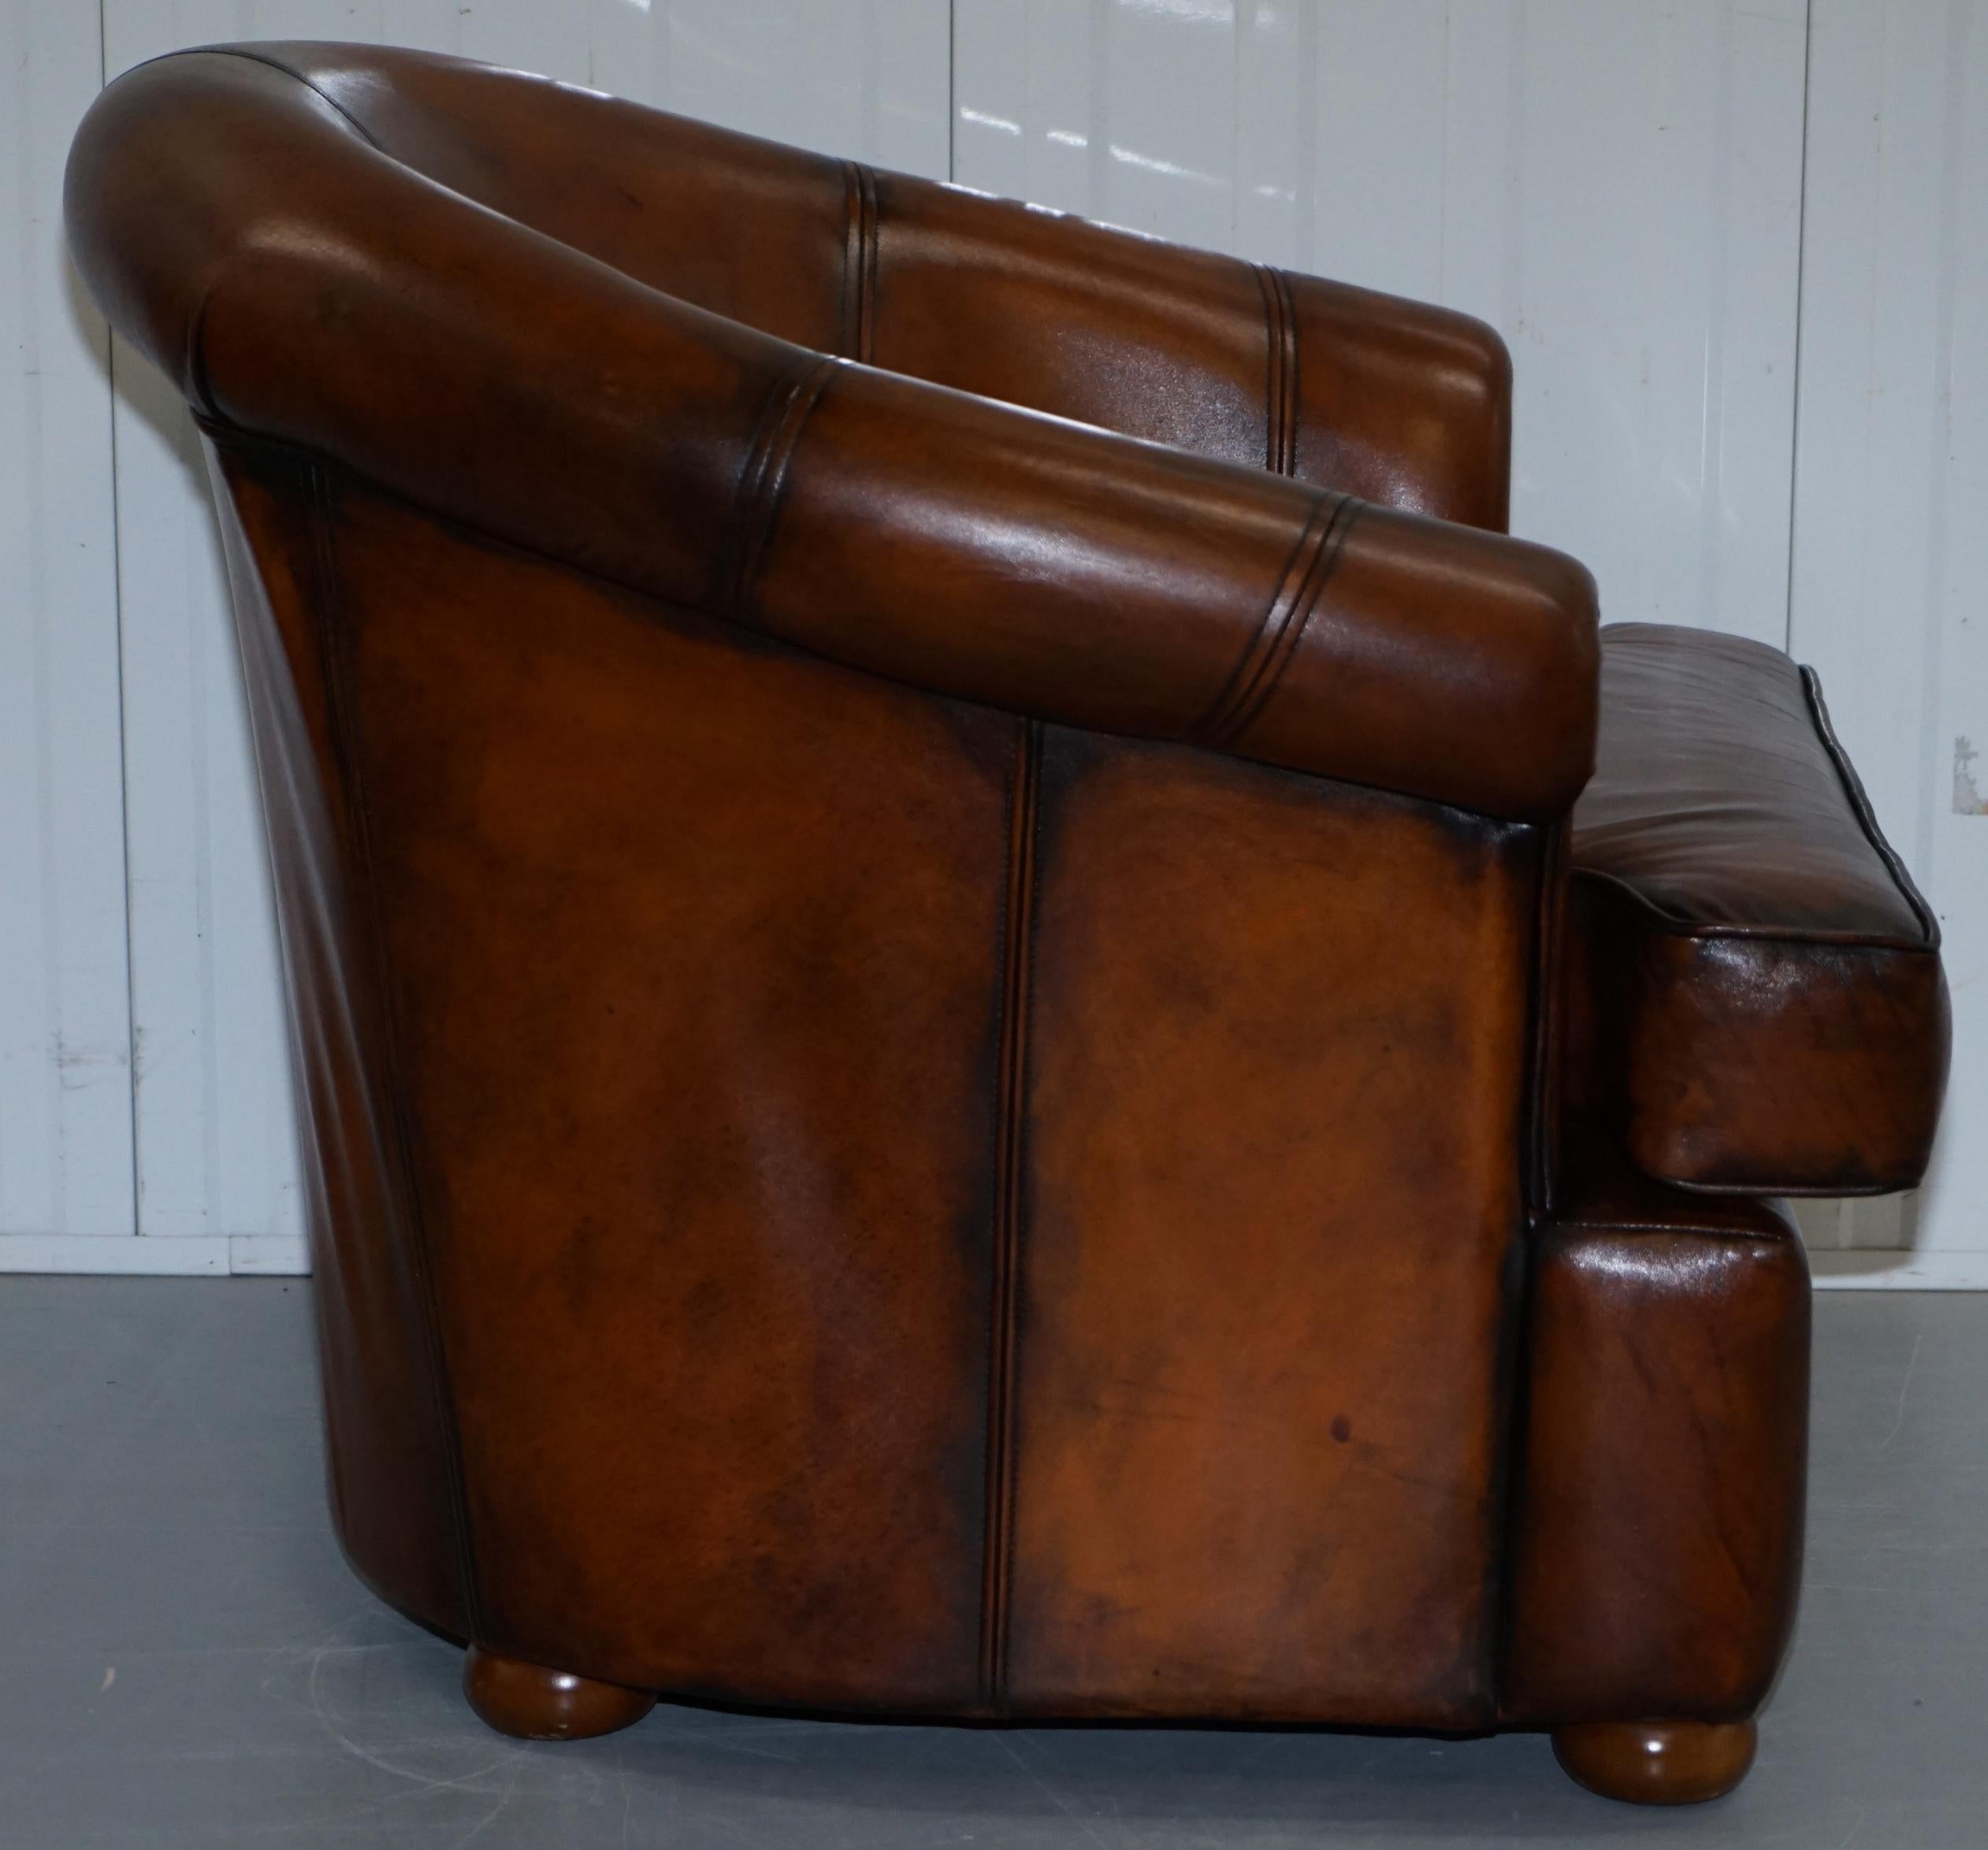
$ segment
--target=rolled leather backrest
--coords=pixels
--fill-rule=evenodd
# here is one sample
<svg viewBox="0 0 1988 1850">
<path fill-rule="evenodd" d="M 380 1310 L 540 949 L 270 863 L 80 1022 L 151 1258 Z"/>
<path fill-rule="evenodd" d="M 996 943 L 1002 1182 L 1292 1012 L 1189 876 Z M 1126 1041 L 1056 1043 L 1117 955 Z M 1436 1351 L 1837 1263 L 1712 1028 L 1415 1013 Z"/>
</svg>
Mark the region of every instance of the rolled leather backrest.
<svg viewBox="0 0 1988 1850">
<path fill-rule="evenodd" d="M 679 299 L 801 345 L 974 393 L 1331 487 L 1379 503 L 1503 530 L 1509 489 L 1510 359 L 1493 330 L 1456 312 L 1197 251 L 967 191 L 816 155 L 519 74 L 437 57 L 359 46 L 275 44 L 257 49 L 308 80 L 379 147 L 419 173 Z"/>
</svg>

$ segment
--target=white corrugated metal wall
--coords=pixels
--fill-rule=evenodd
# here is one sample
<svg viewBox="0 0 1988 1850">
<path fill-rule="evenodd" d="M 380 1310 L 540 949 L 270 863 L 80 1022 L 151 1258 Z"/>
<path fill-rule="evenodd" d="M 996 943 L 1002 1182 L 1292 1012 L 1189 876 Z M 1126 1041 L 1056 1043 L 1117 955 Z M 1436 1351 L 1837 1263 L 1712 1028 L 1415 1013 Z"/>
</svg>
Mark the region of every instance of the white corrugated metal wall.
<svg viewBox="0 0 1988 1850">
<path fill-rule="evenodd" d="M 1501 327 L 1518 365 L 1516 529 L 1576 552 L 1597 571 L 1607 617 L 1704 623 L 1783 643 L 1818 665 L 1882 819 L 1943 916 L 1957 1017 L 1953 1102 L 1934 1178 L 1919 1198 L 1804 1210 L 1824 1270 L 1886 1282 L 1988 1283 L 1988 1139 L 1968 1136 L 1988 1110 L 1988 249 L 1968 231 L 1988 222 L 1988 0 L 6 0 L 0 329 L 0 1269 L 295 1270 L 303 1262 L 265 871 L 215 545 L 184 410 L 146 363 L 109 340 L 65 267 L 58 214 L 61 163 L 76 119 L 104 78 L 165 49 L 214 39 L 311 36 L 387 39 L 518 65 L 794 141 L 1467 308 Z"/>
</svg>

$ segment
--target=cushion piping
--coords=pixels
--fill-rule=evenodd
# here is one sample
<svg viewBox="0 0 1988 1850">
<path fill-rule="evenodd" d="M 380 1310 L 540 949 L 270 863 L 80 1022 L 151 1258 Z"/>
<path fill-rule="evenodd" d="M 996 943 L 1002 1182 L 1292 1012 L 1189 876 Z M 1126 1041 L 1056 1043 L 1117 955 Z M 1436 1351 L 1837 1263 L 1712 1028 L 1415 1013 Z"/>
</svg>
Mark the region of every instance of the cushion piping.
<svg viewBox="0 0 1988 1850">
<path fill-rule="evenodd" d="M 1938 950 L 1941 940 L 1937 918 L 1920 893 L 1901 858 L 1880 830 L 1864 786 L 1833 729 L 1815 669 L 1804 663 L 1799 671 L 1818 737 L 1829 756 L 1863 833 L 1884 864 L 1896 886 L 1920 922 L 1924 949 Z"/>
<path fill-rule="evenodd" d="M 1607 884 L 1622 892 L 1667 934 L 1694 938 L 1767 940 L 1872 948 L 1928 954 L 1938 953 L 1941 940 L 1937 919 L 1912 880 L 1899 856 L 1881 832 L 1860 781 L 1833 731 L 1815 669 L 1803 664 L 1798 671 L 1811 723 L 1836 774 L 1839 785 L 1863 834 L 1920 925 L 1920 936 L 1913 938 L 1893 932 L 1759 923 L 1719 923 L 1691 919 L 1667 908 L 1623 875 L 1575 864 L 1570 871 L 1574 879 Z"/>
</svg>

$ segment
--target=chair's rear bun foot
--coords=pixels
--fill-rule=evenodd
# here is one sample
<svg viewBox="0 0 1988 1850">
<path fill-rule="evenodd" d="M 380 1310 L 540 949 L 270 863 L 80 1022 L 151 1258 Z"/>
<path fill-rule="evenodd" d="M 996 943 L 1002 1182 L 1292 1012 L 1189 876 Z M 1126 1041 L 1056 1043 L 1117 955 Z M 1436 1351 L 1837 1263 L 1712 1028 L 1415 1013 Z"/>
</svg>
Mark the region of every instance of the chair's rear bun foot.
<svg viewBox="0 0 1988 1850">
<path fill-rule="evenodd" d="M 1752 1720 L 1718 1725 L 1686 1721 L 1637 1722 L 1591 1722 L 1564 1725 L 1552 1732 L 1553 1751 L 1564 1770 L 1581 1785 L 1603 1796 L 1627 1802 L 1653 1804 L 1685 1804 L 1717 1798 L 1737 1787 L 1753 1763 L 1756 1741 L 1756 1724 Z"/>
<path fill-rule="evenodd" d="M 477 1716 L 497 1732 L 518 1738 L 550 1740 L 575 1740 L 611 1733 L 641 1720 L 655 1704 L 655 1693 L 597 1681 L 492 1653 L 473 1645 L 466 1654 L 463 1676 L 464 1693 Z"/>
</svg>

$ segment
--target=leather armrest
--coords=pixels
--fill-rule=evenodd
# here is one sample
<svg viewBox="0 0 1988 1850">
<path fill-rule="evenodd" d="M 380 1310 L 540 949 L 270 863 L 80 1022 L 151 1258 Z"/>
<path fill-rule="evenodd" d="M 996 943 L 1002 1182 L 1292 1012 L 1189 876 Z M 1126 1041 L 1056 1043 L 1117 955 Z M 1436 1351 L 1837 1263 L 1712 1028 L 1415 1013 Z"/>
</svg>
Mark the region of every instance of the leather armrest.
<svg viewBox="0 0 1988 1850">
<path fill-rule="evenodd" d="M 864 369 L 830 375 L 780 488 L 775 539 L 758 578 L 754 616 L 777 633 L 828 656 L 956 695 L 1097 730 L 1195 741 L 1247 758 L 1512 817 L 1552 815 L 1568 804 L 1589 773 L 1595 719 L 1595 593 L 1585 569 L 1544 548 L 1391 510 Z"/>
<path fill-rule="evenodd" d="M 1597 665 L 1593 585 L 1581 567 L 1555 552 L 820 356 L 688 306 L 427 180 L 382 154 L 325 97 L 249 51 L 176 54 L 121 78 L 92 107 L 71 154 L 66 205 L 72 242 L 92 293 L 211 421 L 315 451 L 440 514 L 661 597 L 753 625 L 829 658 L 949 695 L 1086 727 L 1195 741 L 1251 759 L 1514 818 L 1564 812 L 1592 767 Z"/>
</svg>

